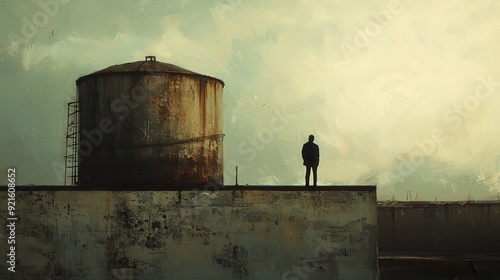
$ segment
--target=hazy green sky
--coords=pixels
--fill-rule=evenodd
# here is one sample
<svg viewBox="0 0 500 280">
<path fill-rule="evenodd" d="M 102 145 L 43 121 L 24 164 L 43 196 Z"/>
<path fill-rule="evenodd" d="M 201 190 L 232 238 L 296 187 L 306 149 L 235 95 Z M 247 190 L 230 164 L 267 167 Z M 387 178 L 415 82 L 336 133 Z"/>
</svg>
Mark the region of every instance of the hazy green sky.
<svg viewBox="0 0 500 280">
<path fill-rule="evenodd" d="M 19 184 L 63 184 L 66 123 L 66 103 L 75 98 L 75 79 L 111 65 L 144 59 L 144 55 L 155 55 L 158 60 L 222 79 L 226 84 L 224 91 L 224 151 L 226 184 L 234 184 L 233 167 L 239 165 L 239 184 L 302 184 L 304 172 L 299 150 L 309 134 L 314 134 L 321 151 L 319 178 L 321 184 L 377 184 L 379 199 L 395 198 L 405 200 L 409 191 L 419 199 L 455 200 L 497 198 L 500 187 L 498 179 L 500 158 L 500 65 L 497 60 L 500 43 L 500 3 L 495 0 L 473 1 L 332 1 L 255 0 L 195 1 L 126 0 L 97 1 L 56 0 L 27 1 L 1 0 L 0 6 L 0 79 L 2 87 L 0 108 L 1 182 L 6 182 L 7 167 L 16 167 Z"/>
</svg>

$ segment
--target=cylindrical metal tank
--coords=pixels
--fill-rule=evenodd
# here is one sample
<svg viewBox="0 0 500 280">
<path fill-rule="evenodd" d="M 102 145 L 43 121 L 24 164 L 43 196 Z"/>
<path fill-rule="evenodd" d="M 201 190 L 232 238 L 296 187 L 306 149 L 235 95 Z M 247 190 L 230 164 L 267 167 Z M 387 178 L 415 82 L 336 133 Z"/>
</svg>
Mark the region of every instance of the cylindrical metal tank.
<svg viewBox="0 0 500 280">
<path fill-rule="evenodd" d="M 80 78 L 76 82 L 79 107 L 79 146 L 78 185 L 114 185 L 118 184 L 133 185 L 198 185 L 210 182 L 223 185 L 222 110 L 222 92 L 224 84 L 221 80 L 193 72 L 174 65 L 156 61 L 155 56 L 147 56 L 146 60 L 112 66 Z"/>
</svg>

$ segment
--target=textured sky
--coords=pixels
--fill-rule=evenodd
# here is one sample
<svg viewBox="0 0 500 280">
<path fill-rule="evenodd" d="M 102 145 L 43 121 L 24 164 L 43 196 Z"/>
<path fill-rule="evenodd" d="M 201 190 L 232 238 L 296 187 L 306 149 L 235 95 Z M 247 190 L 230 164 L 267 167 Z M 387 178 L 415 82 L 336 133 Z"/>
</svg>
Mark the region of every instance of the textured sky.
<svg viewBox="0 0 500 280">
<path fill-rule="evenodd" d="M 144 59 L 144 55 L 155 55 L 159 61 L 170 63 L 224 80 L 224 150 L 225 184 L 234 184 L 234 166 L 239 166 L 239 184 L 303 184 L 304 171 L 299 150 L 309 134 L 314 134 L 321 153 L 319 185 L 377 184 L 379 199 L 447 200 L 498 199 L 499 192 L 500 136 L 500 65 L 497 59 L 500 42 L 500 3 L 496 0 L 468 1 L 391 1 L 255 0 L 193 1 L 127 0 L 89 1 L 67 0 L 0 0 L 0 80 L 2 87 L 0 108 L 1 182 L 6 183 L 7 167 L 17 167 L 18 184 L 63 184 L 67 103 L 75 98 L 75 79 L 108 66 Z"/>
</svg>

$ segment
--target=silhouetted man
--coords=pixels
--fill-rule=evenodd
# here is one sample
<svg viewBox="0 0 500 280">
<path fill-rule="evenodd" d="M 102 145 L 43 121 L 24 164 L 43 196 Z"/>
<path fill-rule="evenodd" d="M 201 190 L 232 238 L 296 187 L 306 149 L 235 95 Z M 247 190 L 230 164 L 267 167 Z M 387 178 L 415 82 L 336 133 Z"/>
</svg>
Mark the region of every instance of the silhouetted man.
<svg viewBox="0 0 500 280">
<path fill-rule="evenodd" d="M 309 135 L 309 141 L 303 145 L 302 151 L 303 165 L 306 166 L 306 174 L 305 178 L 306 182 L 306 186 L 309 186 L 310 172 L 312 168 L 313 172 L 313 176 L 314 186 L 318 185 L 317 184 L 317 168 L 319 164 L 319 147 L 314 142 L 314 135 Z"/>
</svg>

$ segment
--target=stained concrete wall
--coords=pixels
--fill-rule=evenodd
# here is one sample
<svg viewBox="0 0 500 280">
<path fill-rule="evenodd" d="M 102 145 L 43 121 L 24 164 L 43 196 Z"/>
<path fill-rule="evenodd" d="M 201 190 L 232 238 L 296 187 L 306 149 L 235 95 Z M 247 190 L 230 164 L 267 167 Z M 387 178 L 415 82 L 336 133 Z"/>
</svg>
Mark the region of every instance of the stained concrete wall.
<svg viewBox="0 0 500 280">
<path fill-rule="evenodd" d="M 185 190 L 151 190 L 147 191 L 62 189 L 37 187 L 32 189 L 18 188 L 16 192 L 16 214 L 18 218 L 16 230 L 16 254 L 18 262 L 15 273 L 8 272 L 4 266 L 0 275 L 10 276 L 1 279 L 264 279 L 377 279 L 376 196 L 374 187 L 321 187 L 313 190 L 296 187 L 231 187 L 209 192 Z M 6 201 L 6 191 L 1 191 L 0 200 Z M 7 242 L 2 242 L 2 251 L 7 252 Z M 6 229 L 2 240 L 6 240 Z"/>
<path fill-rule="evenodd" d="M 381 204 L 378 208 L 379 252 L 387 255 L 410 252 L 428 255 L 495 255 L 500 256 L 500 202 L 395 202 L 397 203 Z"/>
</svg>

